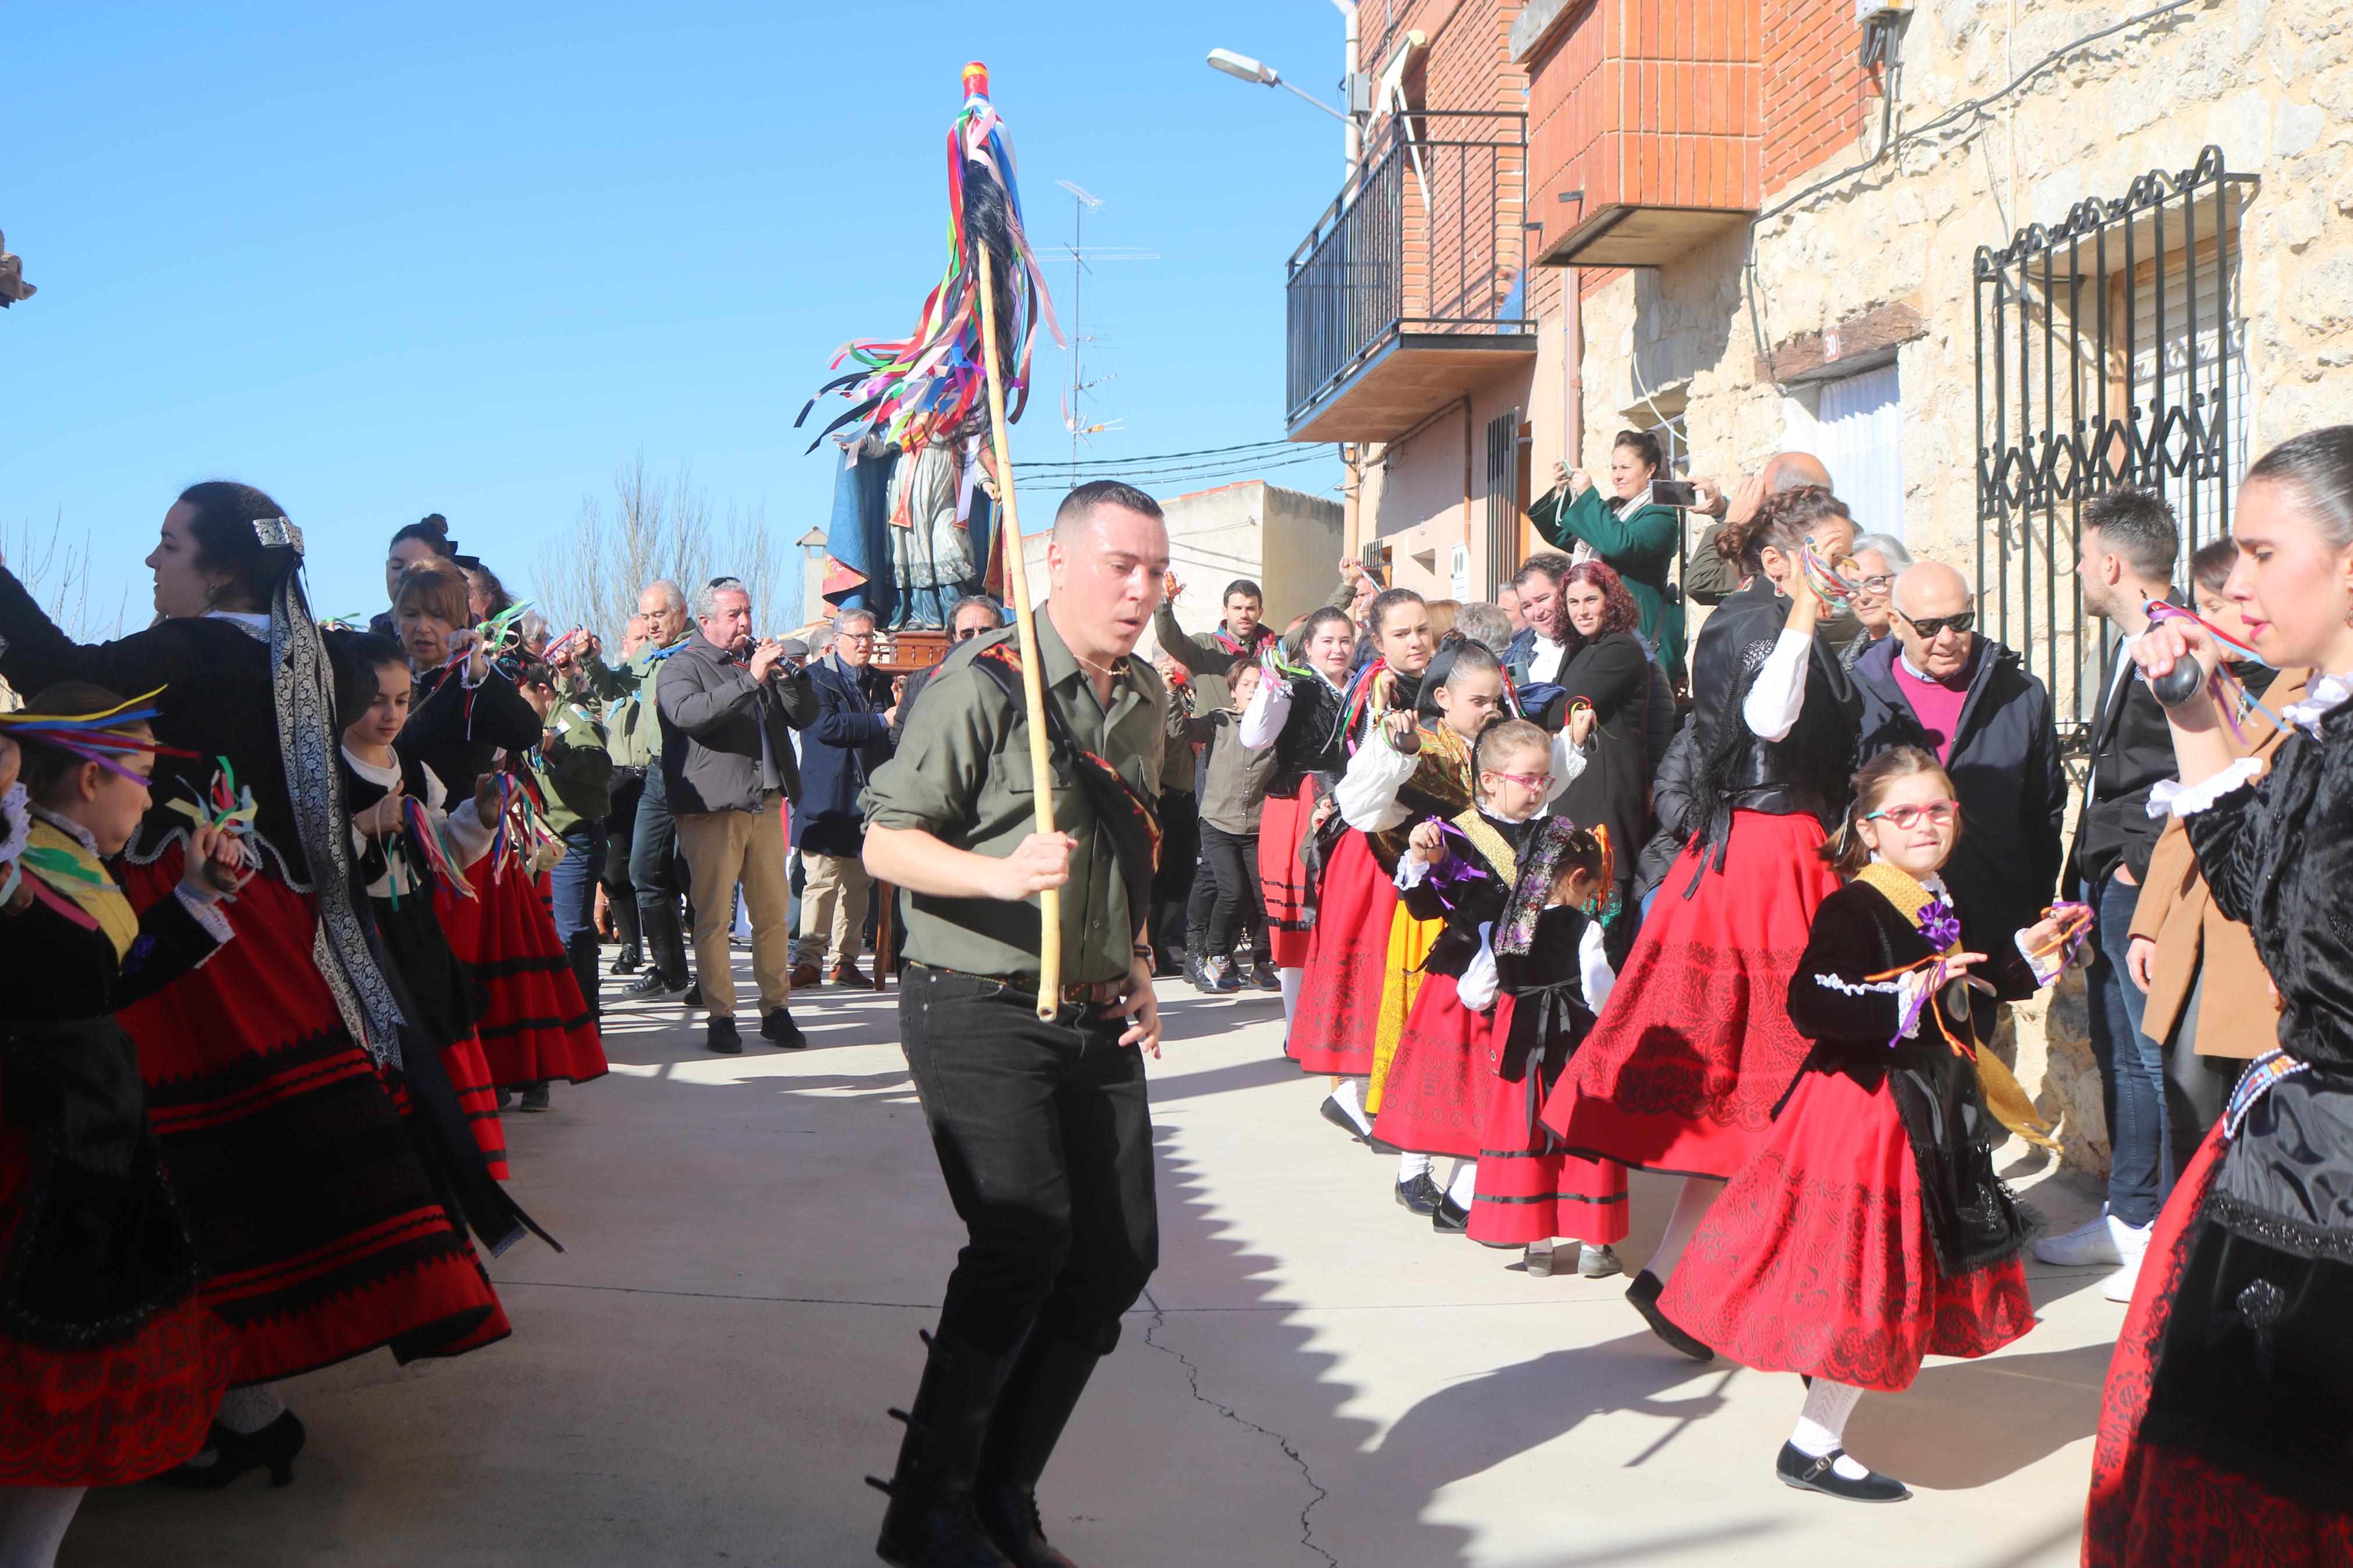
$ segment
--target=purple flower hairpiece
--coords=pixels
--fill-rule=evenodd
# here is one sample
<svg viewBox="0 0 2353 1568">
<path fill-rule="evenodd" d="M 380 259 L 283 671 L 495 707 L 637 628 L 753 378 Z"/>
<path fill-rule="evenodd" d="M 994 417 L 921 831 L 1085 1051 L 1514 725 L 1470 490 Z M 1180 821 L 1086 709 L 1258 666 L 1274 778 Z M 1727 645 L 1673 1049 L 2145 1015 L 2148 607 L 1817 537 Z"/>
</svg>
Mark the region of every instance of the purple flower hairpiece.
<svg viewBox="0 0 2353 1568">
<path fill-rule="evenodd" d="M 1961 926 L 1953 906 L 1944 899 L 1934 899 L 1921 909 L 1918 918 L 1918 928 L 1923 938 L 1934 950 L 1943 952 L 1957 944 L 1961 939 Z"/>
</svg>

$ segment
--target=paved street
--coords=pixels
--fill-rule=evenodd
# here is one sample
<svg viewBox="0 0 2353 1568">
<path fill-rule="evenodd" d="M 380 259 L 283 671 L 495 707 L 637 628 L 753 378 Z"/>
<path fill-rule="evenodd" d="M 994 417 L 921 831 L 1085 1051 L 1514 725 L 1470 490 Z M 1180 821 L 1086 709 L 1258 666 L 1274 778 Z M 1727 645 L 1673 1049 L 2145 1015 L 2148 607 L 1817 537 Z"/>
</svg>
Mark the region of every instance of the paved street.
<svg viewBox="0 0 2353 1568">
<path fill-rule="evenodd" d="M 1384 1167 L 1315 1117 L 1321 1089 L 1282 1061 L 1275 1001 L 1210 999 L 1165 983 L 1171 1039 L 1155 1082 L 1165 1261 L 1041 1489 L 1050 1533 L 1087 1568 L 1548 1568 L 1620 1563 L 1896 1563 L 1980 1568 L 2073 1563 L 2100 1381 L 2122 1310 L 2099 1299 L 2097 1273 L 2030 1268 L 2043 1326 L 2010 1352 L 1981 1363 L 1932 1363 L 1907 1395 L 1866 1397 L 1848 1436 L 1858 1457 L 1912 1483 L 1915 1501 L 1878 1510 L 1787 1491 L 1769 1468 L 1800 1400 L 1796 1379 L 1691 1364 L 1651 1340 L 1612 1281 L 1526 1278 L 1517 1257 L 1435 1235 L 1392 1205 Z M 898 1428 L 882 1411 L 912 1396 L 921 1345 L 958 1240 L 896 1045 L 892 999 L 830 992 L 797 1008 L 814 1048 L 712 1058 L 674 1006 L 614 1009 L 609 1079 L 556 1092 L 552 1114 L 509 1118 L 517 1196 L 570 1250 L 522 1244 L 491 1265 L 517 1329 L 512 1341 L 457 1362 L 398 1368 L 382 1353 L 286 1385 L 311 1436 L 290 1490 L 251 1476 L 220 1495 L 136 1488 L 91 1496 L 60 1560 L 69 1566 L 545 1564 L 572 1568 L 681 1563 L 846 1565 L 868 1563 L 881 1500 L 860 1477 L 890 1468 Z M 1630 1259 L 1647 1256 L 1672 1191 L 1638 1177 Z M 2027 1194 L 2062 1228 L 2090 1211 L 2082 1194 L 2030 1182 Z"/>
</svg>

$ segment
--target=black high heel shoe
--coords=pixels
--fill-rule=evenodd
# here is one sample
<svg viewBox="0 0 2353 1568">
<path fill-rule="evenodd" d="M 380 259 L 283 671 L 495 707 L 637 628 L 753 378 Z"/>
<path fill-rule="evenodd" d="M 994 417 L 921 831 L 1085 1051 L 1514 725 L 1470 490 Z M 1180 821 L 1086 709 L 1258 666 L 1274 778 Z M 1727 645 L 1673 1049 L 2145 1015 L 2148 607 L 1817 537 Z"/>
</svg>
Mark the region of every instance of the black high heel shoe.
<svg viewBox="0 0 2353 1568">
<path fill-rule="evenodd" d="M 273 1487 L 285 1487 L 293 1481 L 292 1462 L 305 1444 L 307 1434 L 301 1421 L 289 1409 L 259 1432 L 240 1435 L 215 1422 L 208 1436 L 207 1451 L 215 1456 L 210 1465 L 184 1464 L 153 1478 L 159 1484 L 191 1489 L 218 1489 L 226 1487 L 248 1470 L 266 1466 Z"/>
</svg>

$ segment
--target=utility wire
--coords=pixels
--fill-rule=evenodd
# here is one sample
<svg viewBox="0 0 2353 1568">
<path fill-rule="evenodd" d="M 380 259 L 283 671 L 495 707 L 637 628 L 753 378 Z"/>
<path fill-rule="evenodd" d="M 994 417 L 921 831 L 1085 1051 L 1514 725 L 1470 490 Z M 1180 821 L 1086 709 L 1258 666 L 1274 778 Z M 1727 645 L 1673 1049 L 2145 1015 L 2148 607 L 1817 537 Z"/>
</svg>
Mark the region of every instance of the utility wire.
<svg viewBox="0 0 2353 1568">
<path fill-rule="evenodd" d="M 1277 439 L 1181 452 L 1143 455 L 1126 458 L 1089 458 L 1081 460 L 1078 467 L 1115 466 L 1132 466 L 1180 458 L 1200 458 L 1296 447 L 1297 443 Z M 1074 465 L 1066 459 L 1059 461 L 1017 461 L 1013 466 L 1016 469 L 1050 468 L 1068 469 Z"/>
</svg>

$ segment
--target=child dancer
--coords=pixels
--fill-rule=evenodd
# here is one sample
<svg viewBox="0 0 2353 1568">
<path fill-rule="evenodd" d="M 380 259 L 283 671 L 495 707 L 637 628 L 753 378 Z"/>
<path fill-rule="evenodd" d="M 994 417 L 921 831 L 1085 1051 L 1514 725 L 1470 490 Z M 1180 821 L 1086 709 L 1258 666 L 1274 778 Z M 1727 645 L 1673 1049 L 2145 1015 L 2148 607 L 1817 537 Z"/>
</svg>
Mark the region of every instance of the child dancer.
<svg viewBox="0 0 2353 1568">
<path fill-rule="evenodd" d="M 233 932 L 216 905 L 246 882 L 242 846 L 230 831 L 199 822 L 175 892 L 136 914 L 101 859 L 121 853 L 148 811 L 155 744 L 145 705 L 78 681 L 44 689 L 8 727 L 23 739 L 20 789 L 16 748 L 0 741 L 0 1255 L 9 1259 L 0 1291 L 0 1560 L 14 1568 L 47 1568 L 86 1488 L 147 1479 L 200 1451 L 232 1371 L 237 1337 L 195 1297 L 197 1259 L 162 1178 L 132 1041 L 114 1012 L 204 963 Z M 53 730 L 53 719 L 99 727 Z"/>
<path fill-rule="evenodd" d="M 1728 1184 L 1693 1237 L 1661 1303 L 1672 1320 L 1745 1366 L 1808 1376 L 1804 1409 L 1775 1467 L 1786 1485 L 1854 1500 L 1889 1503 L 1910 1496 L 1904 1485 L 1844 1456 L 1842 1428 L 1863 1391 L 1900 1392 L 1915 1379 L 1924 1355 L 1982 1357 L 2024 1334 L 2035 1321 L 2020 1256 L 2023 1226 L 1992 1164 L 1991 1145 L 2002 1134 L 1978 1089 L 1971 1013 L 1987 999 L 2020 1000 L 2056 978 L 2081 931 L 2063 932 L 2059 918 L 1974 943 L 1939 875 L 1961 831 L 1952 783 L 1930 752 L 1902 746 L 1873 757 L 1853 778 L 1853 798 L 1838 837 L 1820 852 L 1849 882 L 1821 903 L 1788 990 L 1788 1017 L 1814 1047 L 1762 1147 Z"/>
<path fill-rule="evenodd" d="M 1496 1079 L 1482 1133 L 1469 1226 L 1471 1238 L 1493 1247 L 1523 1246 L 1526 1270 L 1538 1278 L 1552 1273 L 1555 1237 L 1579 1240 L 1578 1274 L 1597 1279 L 1623 1272 L 1613 1246 L 1628 1230 L 1625 1168 L 1567 1152 L 1537 1118 L 1542 1103 L 1599 1016 L 1615 982 L 1605 951 L 1606 928 L 1619 916 L 1614 847 L 1605 827 L 1585 828 L 1564 816 L 1540 820 L 1518 856 L 1517 882 L 1490 936 L 1501 995 L 1485 1068 Z"/>
<path fill-rule="evenodd" d="M 1414 826 L 1394 878 L 1416 918 L 1444 922 L 1422 965 L 1425 976 L 1401 1033 L 1374 1135 L 1412 1155 L 1454 1157 L 1453 1177 L 1431 1215 L 1434 1229 L 1457 1235 L 1468 1230 L 1482 1141 L 1496 1084 L 1489 1064 L 1509 1027 L 1509 1008 L 1497 1009 L 1490 934 L 1517 881 L 1517 855 L 1546 800 L 1555 793 L 1554 737 L 1529 721 L 1510 720 L 1490 724 L 1477 742 L 1477 805 L 1445 818 L 1428 818 Z"/>
<path fill-rule="evenodd" d="M 406 1012 L 437 1047 L 473 1137 L 495 1177 L 508 1176 L 507 1155 L 489 1066 L 475 1035 L 475 1017 L 466 975 L 444 934 L 434 900 L 443 886 L 463 877 L 490 846 L 502 802 L 495 779 L 487 774 L 456 813 L 446 813 L 447 792 L 431 770 L 397 753 L 393 742 L 407 720 L 412 692 L 409 667 L 397 643 L 374 634 L 328 633 L 327 643 L 336 668 L 344 804 L 353 816 L 359 876 L 364 879 L 385 953 L 406 993 Z"/>
</svg>

